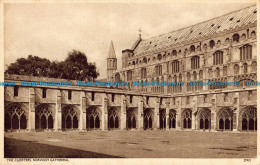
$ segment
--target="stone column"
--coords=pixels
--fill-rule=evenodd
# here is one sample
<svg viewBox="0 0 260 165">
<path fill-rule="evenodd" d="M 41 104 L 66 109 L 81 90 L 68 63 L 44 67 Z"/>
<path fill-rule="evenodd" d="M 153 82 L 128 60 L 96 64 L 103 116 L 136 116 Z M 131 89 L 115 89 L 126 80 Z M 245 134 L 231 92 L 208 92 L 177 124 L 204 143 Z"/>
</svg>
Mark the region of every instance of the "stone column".
<svg viewBox="0 0 260 165">
<path fill-rule="evenodd" d="M 107 107 L 107 95 L 105 94 L 103 94 L 102 106 L 101 109 L 102 113 L 101 122 L 101 130 L 103 131 L 108 129 L 107 122 L 107 118 L 108 118 L 107 114 L 108 116 Z"/>
<path fill-rule="evenodd" d="M 239 116 L 240 108 L 239 104 L 240 104 L 239 92 L 238 91 L 235 95 L 234 105 L 235 107 L 234 106 L 233 117 L 233 131 L 238 131 L 240 130 L 239 125 Z"/>
<path fill-rule="evenodd" d="M 166 106 L 166 130 L 169 130 L 169 115 L 170 107 L 170 103 L 167 99 Z"/>
<path fill-rule="evenodd" d="M 34 131 L 35 129 L 35 93 L 34 88 L 29 88 L 29 113 L 28 113 L 29 115 L 27 121 L 27 129 L 31 131 Z"/>
<path fill-rule="evenodd" d="M 196 127 L 196 118 L 195 114 L 197 111 L 197 96 L 192 96 L 194 97 L 193 100 L 193 104 L 192 119 L 192 129 L 196 129 L 197 125 Z"/>
<path fill-rule="evenodd" d="M 216 111 L 217 113 L 216 100 L 216 96 L 215 93 L 212 97 L 211 104 L 212 104 L 211 111 L 211 131 L 217 131 L 217 121 L 218 123 L 217 119 L 217 115 Z"/>
<path fill-rule="evenodd" d="M 181 118 L 181 102 L 182 98 L 181 97 L 177 97 L 179 98 L 176 98 L 177 102 L 177 107 L 178 105 L 176 112 L 176 130 L 180 130 L 181 128 L 181 121 L 182 123 Z"/>
<path fill-rule="evenodd" d="M 86 99 L 85 92 L 83 91 L 81 91 L 80 107 L 80 113 L 79 126 L 79 130 L 86 130 Z"/>
<path fill-rule="evenodd" d="M 120 130 L 125 130 L 126 128 L 126 97 L 123 95 L 121 95 L 122 99 L 121 100 L 121 115 L 120 119 L 121 117 Z"/>
<path fill-rule="evenodd" d="M 61 94 L 60 90 L 57 91 L 56 100 L 56 104 L 55 113 L 54 126 L 54 130 L 57 131 L 61 130 L 62 128 L 62 115 L 61 100 Z"/>
<path fill-rule="evenodd" d="M 159 104 L 159 98 L 156 98 L 156 101 L 154 111 L 154 115 L 153 128 L 155 131 L 158 127 L 159 129 L 159 106 L 160 102 Z"/>
<path fill-rule="evenodd" d="M 140 99 L 140 100 L 138 104 L 138 117 L 137 122 L 138 122 L 137 126 L 138 130 L 142 130 L 143 128 L 143 102 L 141 98 Z"/>
<path fill-rule="evenodd" d="M 195 117 L 195 113 L 192 113 L 192 125 L 191 129 L 195 130 L 196 128 L 195 129 L 196 124 L 195 121 L 196 123 Z"/>
</svg>

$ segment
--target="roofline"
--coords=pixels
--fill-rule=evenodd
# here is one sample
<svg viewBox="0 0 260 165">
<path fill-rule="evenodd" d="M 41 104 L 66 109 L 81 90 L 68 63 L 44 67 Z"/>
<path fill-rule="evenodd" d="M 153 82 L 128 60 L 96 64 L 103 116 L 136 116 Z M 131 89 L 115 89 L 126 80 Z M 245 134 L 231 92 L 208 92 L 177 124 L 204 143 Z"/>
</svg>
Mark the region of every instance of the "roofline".
<svg viewBox="0 0 260 165">
<path fill-rule="evenodd" d="M 228 15 L 232 13 L 239 12 L 237 11 L 243 10 L 247 8 L 249 8 L 255 6 L 257 9 L 257 5 L 252 5 L 250 6 L 249 6 L 242 8 L 238 10 L 233 11 L 219 16 L 213 18 L 200 22 L 199 22 L 195 24 L 191 25 L 181 28 L 175 30 L 162 34 L 143 40 L 145 39 L 142 40 L 146 41 L 144 40 L 149 40 L 160 36 L 167 35 L 167 34 L 182 30 L 187 28 L 195 26 L 199 24 L 213 20 L 224 16 Z"/>
</svg>

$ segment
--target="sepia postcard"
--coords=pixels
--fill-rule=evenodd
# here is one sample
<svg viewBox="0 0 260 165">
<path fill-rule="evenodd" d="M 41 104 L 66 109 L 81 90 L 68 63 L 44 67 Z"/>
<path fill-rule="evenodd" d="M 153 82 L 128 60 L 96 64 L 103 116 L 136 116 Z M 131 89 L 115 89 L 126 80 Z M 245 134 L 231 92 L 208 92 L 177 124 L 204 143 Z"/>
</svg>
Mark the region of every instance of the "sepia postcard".
<svg viewBox="0 0 260 165">
<path fill-rule="evenodd" d="M 260 164 L 258 141 L 259 115 L 257 109 L 259 81 L 258 53 L 257 49 L 258 29 L 257 22 L 259 1 L 146 1 L 28 1 L 0 1 L 1 21 L 0 35 L 1 55 L 1 122 L 1 164 L 136 164 Z"/>
</svg>

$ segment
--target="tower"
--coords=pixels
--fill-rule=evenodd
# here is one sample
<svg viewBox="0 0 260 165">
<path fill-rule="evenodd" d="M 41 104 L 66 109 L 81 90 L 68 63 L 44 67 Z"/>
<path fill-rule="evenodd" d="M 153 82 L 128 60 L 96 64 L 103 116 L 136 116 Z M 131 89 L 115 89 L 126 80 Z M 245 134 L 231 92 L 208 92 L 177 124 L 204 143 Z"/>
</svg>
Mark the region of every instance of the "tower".
<svg viewBox="0 0 260 165">
<path fill-rule="evenodd" d="M 110 48 L 108 53 L 107 62 L 107 80 L 109 81 L 113 81 L 113 75 L 117 68 L 117 60 L 114 48 L 113 41 L 111 41 Z"/>
</svg>

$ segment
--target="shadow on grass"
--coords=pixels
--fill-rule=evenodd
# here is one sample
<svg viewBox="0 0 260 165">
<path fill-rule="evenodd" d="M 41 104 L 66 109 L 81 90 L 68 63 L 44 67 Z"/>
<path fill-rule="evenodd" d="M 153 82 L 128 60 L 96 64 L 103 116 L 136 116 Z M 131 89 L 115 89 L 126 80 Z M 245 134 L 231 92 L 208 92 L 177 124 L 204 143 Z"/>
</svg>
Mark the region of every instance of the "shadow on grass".
<svg viewBox="0 0 260 165">
<path fill-rule="evenodd" d="M 26 141 L 8 138 L 4 138 L 4 157 L 7 158 L 121 158 L 117 156 L 103 154 L 94 152 L 80 150 L 67 148 L 63 147 L 44 144 L 37 143 L 32 141 Z"/>
</svg>

